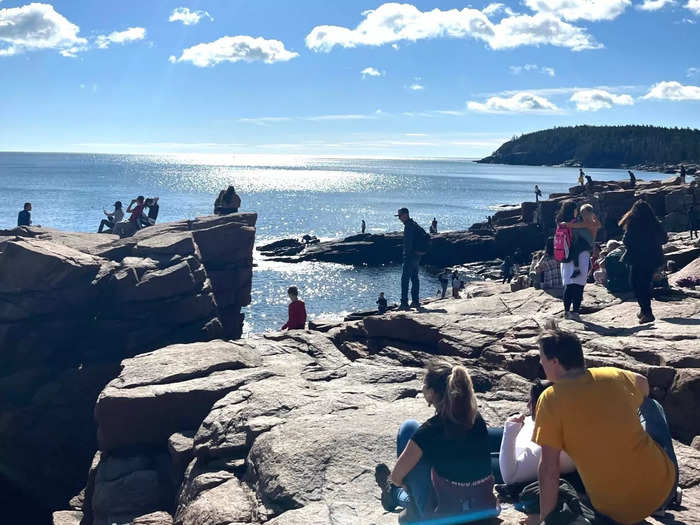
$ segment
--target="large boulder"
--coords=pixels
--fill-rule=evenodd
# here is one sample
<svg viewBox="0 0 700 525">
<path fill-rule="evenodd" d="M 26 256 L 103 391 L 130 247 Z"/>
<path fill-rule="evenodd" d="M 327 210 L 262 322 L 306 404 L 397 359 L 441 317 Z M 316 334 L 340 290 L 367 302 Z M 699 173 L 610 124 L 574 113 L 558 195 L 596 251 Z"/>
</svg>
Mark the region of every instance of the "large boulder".
<svg viewBox="0 0 700 525">
<path fill-rule="evenodd" d="M 700 435 L 700 419 L 691 415 L 700 412 L 700 369 L 682 369 L 677 371 L 674 382 L 664 402 L 664 406 L 668 414 L 673 432 L 683 441 L 689 443 L 696 435 Z"/>
<path fill-rule="evenodd" d="M 691 288 L 700 285 L 700 257 L 697 257 L 679 271 L 670 276 L 669 281 L 671 284 L 682 287 Z"/>
</svg>

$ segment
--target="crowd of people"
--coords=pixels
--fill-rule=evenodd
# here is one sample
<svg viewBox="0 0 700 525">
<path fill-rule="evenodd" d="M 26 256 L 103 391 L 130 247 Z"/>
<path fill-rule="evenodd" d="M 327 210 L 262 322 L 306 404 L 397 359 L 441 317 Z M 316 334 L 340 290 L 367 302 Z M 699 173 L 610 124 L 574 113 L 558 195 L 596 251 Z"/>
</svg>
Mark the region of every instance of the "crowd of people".
<svg viewBox="0 0 700 525">
<path fill-rule="evenodd" d="M 510 416 L 502 428 L 489 428 L 480 413 L 469 373 L 465 368 L 436 362 L 430 364 L 424 376 L 423 395 L 427 404 L 435 408 L 435 415 L 423 423 L 411 419 L 402 424 L 397 433 L 397 460 L 393 469 L 382 463 L 375 467 L 375 479 L 381 491 L 381 504 L 388 512 L 401 508 L 400 523 L 449 517 L 452 523 L 468 522 L 496 516 L 501 510 L 495 492 L 515 494 L 529 524 L 550 523 L 608 524 L 615 523 L 636 523 L 657 512 L 681 503 L 683 493 L 678 487 L 679 470 L 669 429 L 662 406 L 650 397 L 649 385 L 645 376 L 613 367 L 586 368 L 582 346 L 577 336 L 550 324 L 543 329 L 539 338 L 540 361 L 548 382 L 536 381 L 532 384 L 526 413 Z"/>
</svg>

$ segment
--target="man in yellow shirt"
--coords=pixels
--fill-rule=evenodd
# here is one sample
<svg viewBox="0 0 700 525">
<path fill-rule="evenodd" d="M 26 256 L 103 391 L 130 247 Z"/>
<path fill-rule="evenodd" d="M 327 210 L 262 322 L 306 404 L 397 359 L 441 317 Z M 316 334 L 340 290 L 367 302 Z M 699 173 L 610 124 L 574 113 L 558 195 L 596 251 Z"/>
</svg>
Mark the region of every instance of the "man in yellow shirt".
<svg viewBox="0 0 700 525">
<path fill-rule="evenodd" d="M 638 374 L 611 367 L 586 369 L 581 344 L 576 335 L 560 330 L 553 326 L 544 331 L 540 338 L 540 360 L 548 379 L 554 383 L 541 396 L 538 402 L 533 440 L 543 447 L 539 470 L 540 514 L 537 518 L 542 520 L 555 509 L 558 492 L 560 450 L 564 450 L 574 461 L 592 504 L 598 514 L 623 524 L 632 524 L 643 520 L 675 497 L 678 477 L 678 467 L 669 430 L 661 406 L 649 397 L 649 387 L 646 378 Z"/>
</svg>

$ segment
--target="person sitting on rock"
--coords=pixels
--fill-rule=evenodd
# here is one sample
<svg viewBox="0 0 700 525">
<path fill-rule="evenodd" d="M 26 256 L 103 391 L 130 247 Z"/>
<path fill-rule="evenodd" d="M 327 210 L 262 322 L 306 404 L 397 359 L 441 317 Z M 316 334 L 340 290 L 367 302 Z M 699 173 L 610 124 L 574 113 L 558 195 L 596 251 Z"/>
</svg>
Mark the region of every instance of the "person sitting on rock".
<svg viewBox="0 0 700 525">
<path fill-rule="evenodd" d="M 561 294 L 562 284 L 560 264 L 554 257 L 554 241 L 553 237 L 549 237 L 545 246 L 545 252 L 535 266 L 536 273 L 541 276 L 541 288 L 547 291 L 553 292 Z"/>
<path fill-rule="evenodd" d="M 234 186 L 230 185 L 226 190 L 221 190 L 215 202 L 214 213 L 218 215 L 221 215 L 233 213 L 237 213 L 239 208 L 240 208 L 241 202 L 240 196 L 236 193 Z"/>
<path fill-rule="evenodd" d="M 145 201 L 144 196 L 139 195 L 136 199 L 132 199 L 125 213 L 131 213 L 128 221 L 115 223 L 112 229 L 112 233 L 116 234 L 123 238 L 130 236 L 140 229 Z"/>
<path fill-rule="evenodd" d="M 434 217 L 429 228 L 429 234 L 434 235 L 438 233 L 438 222 L 436 218 Z"/>
<path fill-rule="evenodd" d="M 376 302 L 378 306 L 378 314 L 384 314 L 387 310 L 388 303 L 384 295 L 384 292 L 380 292 L 378 299 Z"/>
<path fill-rule="evenodd" d="M 124 218 L 124 213 L 121 201 L 116 201 L 114 204 L 114 212 L 109 212 L 102 210 L 107 217 L 107 219 L 102 219 L 100 224 L 98 228 L 98 233 L 102 233 L 104 228 L 107 227 L 107 229 L 112 230 L 116 224 L 120 222 Z"/>
<path fill-rule="evenodd" d="M 529 517 L 528 523 L 542 523 L 555 508 L 561 469 L 561 452 L 565 451 L 575 463 L 593 507 L 600 518 L 627 524 L 637 523 L 677 498 L 678 466 L 665 414 L 660 404 L 649 397 L 649 383 L 644 376 L 614 367 L 586 368 L 581 343 L 576 335 L 559 329 L 555 324 L 549 324 L 539 337 L 540 361 L 548 380 L 555 383 L 542 393 L 536 407 L 533 441 L 543 448 L 538 473 L 540 496 L 540 514 Z"/>
<path fill-rule="evenodd" d="M 305 303 L 298 298 L 298 289 L 295 285 L 288 288 L 288 294 L 290 301 L 288 308 L 288 321 L 282 326 L 281 330 L 285 330 L 304 329 L 306 324 L 307 316 L 305 307 Z"/>
<path fill-rule="evenodd" d="M 159 197 L 145 199 L 144 208 L 148 208 L 148 213 L 142 215 L 141 221 L 142 227 L 145 227 L 155 225 L 156 223 L 159 212 Z"/>
<path fill-rule="evenodd" d="M 398 521 L 450 516 L 464 516 L 463 521 L 491 518 L 501 512 L 494 494 L 494 477 L 492 473 L 487 427 L 479 412 L 470 375 L 465 368 L 435 362 L 430 364 L 424 379 L 423 394 L 427 403 L 435 407 L 436 414 L 420 426 L 416 420 L 408 420 L 401 425 L 397 439 L 397 462 L 391 473 L 385 464 L 379 464 L 375 469 L 375 478 L 382 492 L 381 499 L 383 507 L 389 512 L 401 506 L 404 510 Z"/>
<path fill-rule="evenodd" d="M 545 381 L 537 380 L 532 383 L 527 408 L 530 415 L 519 414 L 509 417 L 506 421 L 503 428 L 499 456 L 499 465 L 500 473 L 504 483 L 511 484 L 531 482 L 537 479 L 537 474 L 541 453 L 541 447 L 532 441 L 532 437 L 535 421 L 537 403 L 541 394 L 552 384 Z M 576 470 L 573 460 L 562 450 L 560 460 L 560 469 L 562 473 L 570 473 Z"/>
<path fill-rule="evenodd" d="M 31 226 L 32 223 L 31 218 L 31 213 L 32 207 L 31 203 L 27 202 L 24 205 L 22 210 L 18 214 L 18 218 L 17 225 L 18 227 L 25 226 Z"/>
</svg>

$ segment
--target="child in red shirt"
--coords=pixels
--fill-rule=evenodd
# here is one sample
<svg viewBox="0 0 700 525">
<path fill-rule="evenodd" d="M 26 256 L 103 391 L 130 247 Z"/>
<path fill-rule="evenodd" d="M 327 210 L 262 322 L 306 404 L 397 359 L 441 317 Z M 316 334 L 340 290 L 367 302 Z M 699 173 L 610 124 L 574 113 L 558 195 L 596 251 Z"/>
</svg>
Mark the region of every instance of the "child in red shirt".
<svg viewBox="0 0 700 525">
<path fill-rule="evenodd" d="M 282 330 L 291 329 L 304 329 L 306 324 L 307 316 L 304 302 L 298 299 L 298 290 L 296 286 L 291 286 L 288 290 L 288 295 L 291 301 L 288 307 L 288 321 L 282 326 Z"/>
</svg>

